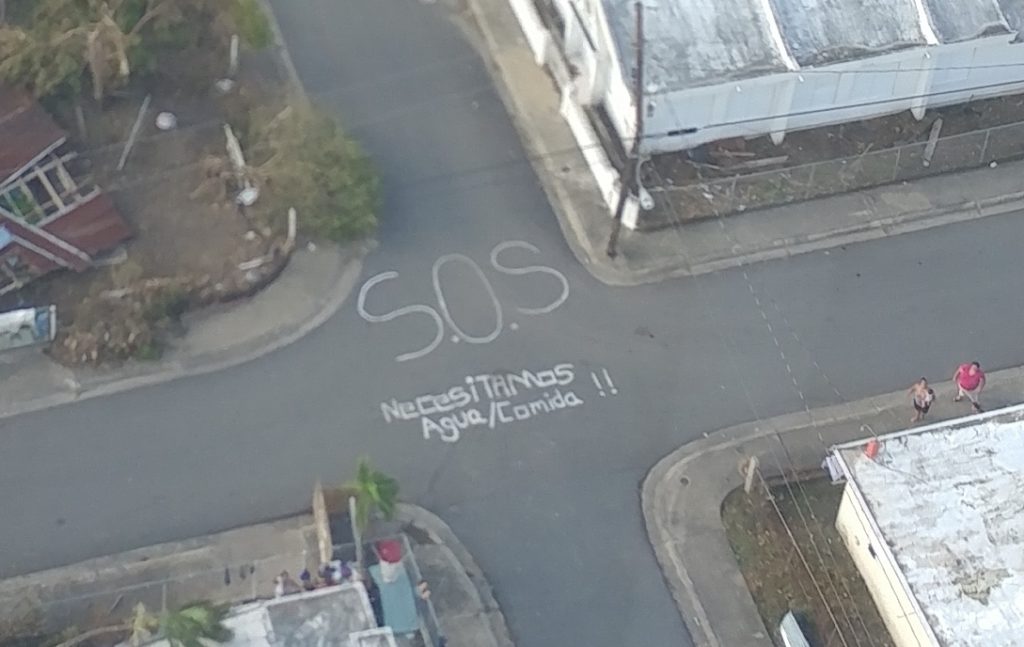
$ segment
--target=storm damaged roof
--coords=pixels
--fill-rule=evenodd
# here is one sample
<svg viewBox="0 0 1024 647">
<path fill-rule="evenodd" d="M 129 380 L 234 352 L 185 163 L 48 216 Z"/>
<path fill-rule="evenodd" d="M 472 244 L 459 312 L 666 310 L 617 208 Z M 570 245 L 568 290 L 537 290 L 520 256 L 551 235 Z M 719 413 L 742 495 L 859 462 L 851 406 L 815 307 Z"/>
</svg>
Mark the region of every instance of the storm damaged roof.
<svg viewBox="0 0 1024 647">
<path fill-rule="evenodd" d="M 922 0 L 936 35 L 940 42 L 960 42 L 986 36 L 1012 33 L 997 0 L 960 0 L 956 2 L 949 0 Z"/>
<path fill-rule="evenodd" d="M 827 0 L 771 0 L 783 39 L 797 62 L 804 67 L 834 63 L 886 53 L 908 47 L 926 45 L 928 41 L 922 27 L 914 0 L 847 0 L 838 2 Z M 973 0 L 956 0 L 969 3 Z"/>
<path fill-rule="evenodd" d="M 763 4 L 754 0 L 658 0 L 644 5 L 645 82 L 648 87 L 656 86 L 660 90 L 697 86 L 785 71 L 787 54 L 772 37 L 773 15 L 762 12 Z M 626 78 L 632 75 L 635 35 L 635 19 L 633 3 L 626 0 L 603 0 Z"/>
<path fill-rule="evenodd" d="M 1015 32 L 1019 31 L 1024 28 L 1024 0 L 999 0 L 998 5 L 1010 28 Z"/>
<path fill-rule="evenodd" d="M 832 64 L 871 57 L 912 47 L 959 42 L 1000 34 L 1012 34 L 1024 25 L 1024 0 L 649 0 L 644 4 L 645 44 L 645 79 L 649 92 L 661 92 L 721 83 L 808 67 Z M 626 0 L 602 0 L 626 78 L 631 77 L 635 22 L 633 3 Z"/>
</svg>

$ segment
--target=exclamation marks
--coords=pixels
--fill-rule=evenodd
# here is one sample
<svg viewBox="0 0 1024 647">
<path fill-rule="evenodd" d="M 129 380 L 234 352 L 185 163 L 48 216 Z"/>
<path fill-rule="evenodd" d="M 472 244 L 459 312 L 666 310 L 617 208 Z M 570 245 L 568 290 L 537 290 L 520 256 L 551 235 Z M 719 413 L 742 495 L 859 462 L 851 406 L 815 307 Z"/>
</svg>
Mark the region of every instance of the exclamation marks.
<svg viewBox="0 0 1024 647">
<path fill-rule="evenodd" d="M 609 387 L 610 391 L 612 395 L 617 395 L 618 391 L 610 376 L 610 375 L 607 369 L 602 369 L 603 375 Z"/>
<path fill-rule="evenodd" d="M 600 378 L 596 373 L 592 372 L 591 373 L 592 380 L 601 398 L 607 396 L 606 388 L 612 395 L 617 395 L 618 391 L 607 369 L 602 369 Z"/>
</svg>

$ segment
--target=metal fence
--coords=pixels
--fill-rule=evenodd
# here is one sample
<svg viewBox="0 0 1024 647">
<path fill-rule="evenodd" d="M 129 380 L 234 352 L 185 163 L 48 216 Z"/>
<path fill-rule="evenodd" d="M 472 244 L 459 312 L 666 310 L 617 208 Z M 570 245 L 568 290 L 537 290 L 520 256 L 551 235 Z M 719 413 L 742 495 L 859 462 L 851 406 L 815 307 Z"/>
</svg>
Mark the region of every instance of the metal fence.
<svg viewBox="0 0 1024 647">
<path fill-rule="evenodd" d="M 141 603 L 152 612 L 177 608 L 199 599 L 238 604 L 253 600 L 274 598 L 275 577 L 287 570 L 295 579 L 304 568 L 316 563 L 316 556 L 309 552 L 282 553 L 259 559 L 224 563 L 205 557 L 206 553 L 198 551 L 195 565 L 204 565 L 169 577 L 161 575 L 167 569 L 158 563 L 152 563 L 152 570 L 140 566 L 134 571 L 104 580 L 98 585 L 94 577 L 62 577 L 56 570 L 52 577 L 11 578 L 0 591 L 0 637 L 53 635 L 73 627 L 80 631 L 115 624 L 129 616 L 134 606 Z M 423 599 L 413 591 L 423 643 L 429 647 L 441 647 L 443 635 L 434 606 L 430 599 Z M 423 577 L 408 537 L 404 533 L 383 538 L 399 540 L 403 548 L 403 564 L 414 587 Z M 355 561 L 355 546 L 349 544 L 334 546 L 335 558 Z M 367 544 L 365 553 L 368 564 L 377 560 L 371 544 Z"/>
<path fill-rule="evenodd" d="M 413 591 L 420 628 L 420 632 L 425 645 L 429 647 L 442 647 L 444 636 L 433 603 L 429 598 L 425 599 Z M 403 558 L 402 563 L 413 586 L 424 580 L 407 534 L 401 533 L 395 536 L 377 537 L 371 542 L 364 544 L 364 559 L 367 566 L 377 563 L 377 556 L 372 545 L 383 540 L 397 540 L 401 542 Z M 356 557 L 355 544 L 334 545 L 334 558 L 346 561 L 354 561 Z"/>
<path fill-rule="evenodd" d="M 0 629 L 10 635 L 54 634 L 73 626 L 81 630 L 113 624 L 129 615 L 136 604 L 140 603 L 153 612 L 177 608 L 199 599 L 235 603 L 262 598 L 271 598 L 274 594 L 274 578 L 285 569 L 294 575 L 302 570 L 311 556 L 306 553 L 284 553 L 259 559 L 225 563 L 216 562 L 212 557 L 207 560 L 201 550 L 196 556 L 196 566 L 205 561 L 207 565 L 167 577 L 159 559 L 154 559 L 150 571 L 143 562 L 134 569 L 124 568 L 122 574 L 108 577 L 60 577 L 61 571 L 54 571 L 52 577 L 32 576 L 8 579 L 0 593 Z"/>
<path fill-rule="evenodd" d="M 939 138 L 929 162 L 925 164 L 927 141 L 874 151 L 868 151 L 860 155 L 722 178 L 709 179 L 685 185 L 648 187 L 656 201 L 670 200 L 672 207 L 643 213 L 641 229 L 652 229 L 680 224 L 676 219 L 689 220 L 790 203 L 953 171 L 974 168 L 991 163 L 1024 157 L 1024 121 L 1011 124 Z"/>
<path fill-rule="evenodd" d="M 415 594 L 417 609 L 427 644 L 433 647 L 443 647 L 443 636 L 433 603 L 429 598 L 425 599 Z M 403 563 L 408 571 L 411 579 L 416 584 L 424 579 L 414 555 L 407 534 L 400 534 L 403 545 Z"/>
</svg>

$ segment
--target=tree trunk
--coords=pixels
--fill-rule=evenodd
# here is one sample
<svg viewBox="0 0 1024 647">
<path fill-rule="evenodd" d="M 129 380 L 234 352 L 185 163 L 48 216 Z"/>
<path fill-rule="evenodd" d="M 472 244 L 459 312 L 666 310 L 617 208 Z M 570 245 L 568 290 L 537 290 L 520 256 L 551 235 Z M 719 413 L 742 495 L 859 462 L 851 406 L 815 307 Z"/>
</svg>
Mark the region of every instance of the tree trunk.
<svg viewBox="0 0 1024 647">
<path fill-rule="evenodd" d="M 132 627 L 130 624 L 122 624 L 97 628 L 86 632 L 59 644 L 55 647 L 72 647 L 86 641 L 96 637 L 108 634 L 131 631 Z"/>
</svg>

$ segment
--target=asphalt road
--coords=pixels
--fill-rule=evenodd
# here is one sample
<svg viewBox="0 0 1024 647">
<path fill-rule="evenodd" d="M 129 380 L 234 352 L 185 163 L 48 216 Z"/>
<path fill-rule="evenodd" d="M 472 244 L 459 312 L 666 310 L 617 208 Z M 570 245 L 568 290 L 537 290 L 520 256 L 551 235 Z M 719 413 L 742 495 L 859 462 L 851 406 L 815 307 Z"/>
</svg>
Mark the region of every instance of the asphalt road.
<svg viewBox="0 0 1024 647">
<path fill-rule="evenodd" d="M 310 91 L 337 113 L 372 153 L 384 176 L 387 200 L 378 249 L 367 261 L 365 313 L 371 318 L 392 314 L 392 321 L 367 321 L 354 298 L 335 318 L 298 343 L 254 362 L 226 371 L 0 421 L 0 577 L 137 546 L 198 534 L 294 512 L 306 506 L 312 479 L 345 480 L 362 454 L 399 478 L 405 496 L 438 512 L 460 535 L 488 574 L 520 647 L 690 644 L 645 538 L 639 508 L 639 483 L 656 459 L 699 434 L 760 417 L 891 391 L 922 375 L 943 379 L 958 362 L 977 358 L 990 370 L 1024 363 L 1019 337 L 1022 308 L 1016 272 L 1024 226 L 1016 214 L 657 286 L 617 289 L 604 287 L 576 265 L 481 63 L 439 7 L 406 0 L 281 0 L 274 2 L 295 62 Z M 552 404 L 554 386 L 488 394 L 477 380 L 479 420 L 451 443 L 419 420 L 385 420 L 381 403 L 446 392 L 476 375 L 526 370 L 572 380 L 558 387 L 567 406 Z M 423 355 L 402 363 L 394 359 L 409 352 Z M 514 403 L 545 400 L 524 411 Z M 544 267 L 515 275 L 507 268 Z M 540 372 L 562 364 L 558 376 Z"/>
</svg>

